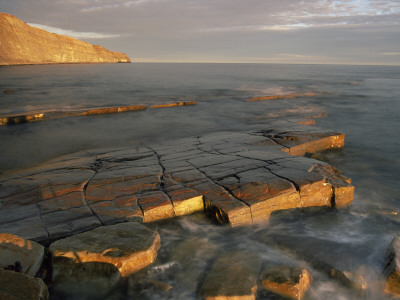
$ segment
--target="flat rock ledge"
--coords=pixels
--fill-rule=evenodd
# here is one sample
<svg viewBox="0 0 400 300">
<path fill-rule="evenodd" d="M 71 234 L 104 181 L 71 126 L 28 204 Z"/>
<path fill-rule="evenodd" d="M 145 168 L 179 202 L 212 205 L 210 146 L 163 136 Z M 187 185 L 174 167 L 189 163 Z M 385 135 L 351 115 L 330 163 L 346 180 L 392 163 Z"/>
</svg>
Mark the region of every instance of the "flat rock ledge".
<svg viewBox="0 0 400 300">
<path fill-rule="evenodd" d="M 142 147 L 97 150 L 77 153 L 62 157 L 30 169 L 14 173 L 0 175 L 0 232 L 15 234 L 46 245 L 57 240 L 102 226 L 131 221 L 146 223 L 202 211 L 215 221 L 237 226 L 268 221 L 274 211 L 319 206 L 339 208 L 348 206 L 352 202 L 354 189 L 350 182 L 340 171 L 323 162 L 305 157 L 313 152 L 344 147 L 344 134 L 301 125 L 289 125 L 283 129 L 256 130 L 243 132 L 220 132 Z"/>
<path fill-rule="evenodd" d="M 156 258 L 158 250 L 160 247 L 160 237 L 158 233 L 137 222 L 128 222 L 114 225 L 100 227 L 74 236 L 59 240 L 50 245 L 49 249 L 52 254 L 52 278 L 54 289 L 61 293 L 66 292 L 71 292 L 71 288 L 83 294 L 87 291 L 95 291 L 97 295 L 105 295 L 118 285 L 123 277 L 126 277 L 140 270 L 153 263 Z"/>
</svg>

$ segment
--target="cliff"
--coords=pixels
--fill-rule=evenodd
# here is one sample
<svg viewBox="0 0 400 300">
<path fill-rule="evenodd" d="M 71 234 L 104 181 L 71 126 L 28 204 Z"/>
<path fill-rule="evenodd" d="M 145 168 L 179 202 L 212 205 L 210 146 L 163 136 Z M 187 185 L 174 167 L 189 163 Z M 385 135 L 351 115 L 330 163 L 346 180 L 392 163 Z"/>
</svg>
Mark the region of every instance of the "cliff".
<svg viewBox="0 0 400 300">
<path fill-rule="evenodd" d="M 24 22 L 13 16 L 6 13 L 0 13 L 0 65 L 40 64 L 73 63 L 115 63 L 119 62 L 130 63 L 129 57 L 122 53 L 110 51 L 100 46 L 95 45 L 69 37 L 47 32 L 47 31 L 30 26 Z"/>
</svg>

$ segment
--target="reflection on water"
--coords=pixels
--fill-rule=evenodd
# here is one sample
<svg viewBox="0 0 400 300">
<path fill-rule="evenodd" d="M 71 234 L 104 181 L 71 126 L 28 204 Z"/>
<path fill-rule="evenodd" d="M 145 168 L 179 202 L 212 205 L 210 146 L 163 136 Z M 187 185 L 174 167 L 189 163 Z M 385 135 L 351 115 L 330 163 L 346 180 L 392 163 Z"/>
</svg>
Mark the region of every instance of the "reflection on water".
<svg viewBox="0 0 400 300">
<path fill-rule="evenodd" d="M 76 117 L 12 126 L 0 126 L 0 172 L 34 165 L 60 155 L 81 150 L 101 147 L 141 145 L 223 130 L 239 130 L 268 127 L 269 120 L 297 115 L 311 116 L 326 112 L 328 117 L 317 119 L 317 126 L 346 132 L 346 145 L 344 150 L 317 154 L 315 158 L 326 161 L 340 169 L 351 178 L 356 188 L 354 201 L 350 208 L 344 210 L 312 209 L 274 214 L 268 224 L 234 229 L 213 224 L 201 214 L 152 225 L 160 231 L 162 245 L 156 265 L 140 274 L 141 280 L 133 280 L 119 297 L 123 299 L 196 299 L 200 283 L 218 253 L 236 249 L 259 253 L 264 265 L 284 264 L 305 266 L 311 272 L 314 279 L 306 299 L 358 299 L 352 291 L 330 277 L 317 264 L 309 263 L 311 258 L 364 277 L 368 286 L 367 299 L 384 299 L 381 272 L 383 268 L 386 249 L 394 235 L 399 231 L 400 211 L 399 191 L 400 173 L 399 153 L 400 67 L 390 67 L 232 64 L 119 64 L 107 65 L 25 66 L 0 68 L 0 114 L 47 109 L 58 109 L 140 104 L 182 100 L 198 100 L 197 106 L 161 109 L 111 115 Z M 297 92 L 317 92 L 316 97 L 254 102 L 243 101 L 251 97 Z M 268 293 L 260 292 L 259 299 L 280 299 Z M 154 280 L 167 285 L 154 286 Z M 2 93 L 6 89 L 13 89 L 14 93 Z M 145 278 L 154 279 L 151 284 Z"/>
</svg>

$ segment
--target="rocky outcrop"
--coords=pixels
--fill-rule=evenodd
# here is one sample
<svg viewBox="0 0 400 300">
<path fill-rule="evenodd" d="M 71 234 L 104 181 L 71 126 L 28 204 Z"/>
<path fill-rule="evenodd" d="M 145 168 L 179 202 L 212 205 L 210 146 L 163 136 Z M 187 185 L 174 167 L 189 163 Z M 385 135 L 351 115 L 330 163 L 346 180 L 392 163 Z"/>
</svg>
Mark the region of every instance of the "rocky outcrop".
<svg viewBox="0 0 400 300">
<path fill-rule="evenodd" d="M 15 235 L 10 234 L 0 233 L 0 268 L 7 268 L 33 276 L 37 274 L 42 263 L 45 255 L 45 250 L 43 246 L 33 241 L 26 240 Z"/>
<path fill-rule="evenodd" d="M 0 178 L 2 186 L 0 197 L 2 208 L 0 212 L 0 231 L 19 235 L 25 238 L 46 243 L 101 226 L 129 221 L 150 222 L 203 211 L 212 219 L 218 222 L 238 226 L 268 221 L 272 213 L 279 210 L 320 206 L 339 208 L 349 206 L 353 199 L 354 188 L 340 171 L 323 162 L 299 156 L 290 156 L 287 149 L 301 148 L 302 143 L 307 143 L 307 152 L 342 147 L 344 135 L 320 129 L 296 125 L 296 131 L 288 127 L 285 134 L 292 137 L 289 148 L 275 136 L 271 137 L 263 131 L 213 133 L 198 137 L 135 148 L 98 150 L 91 153 L 77 153 L 23 172 Z M 305 139 L 296 137 L 304 137 L 308 132 L 309 138 Z M 339 138 L 340 143 L 331 143 Z"/>
<path fill-rule="evenodd" d="M 0 268 L 0 299 L 9 300 L 45 300 L 49 299 L 49 294 L 48 289 L 44 282 L 40 278 L 35 278 L 25 274 L 12 271 L 7 271 Z"/>
<path fill-rule="evenodd" d="M 130 60 L 128 56 L 122 53 L 110 51 L 100 46 L 94 45 L 75 39 L 69 37 L 51 33 L 44 30 L 27 25 L 26 23 L 11 15 L 4 13 L 0 13 L 0 65 L 42 64 L 77 63 L 129 63 Z"/>
</svg>

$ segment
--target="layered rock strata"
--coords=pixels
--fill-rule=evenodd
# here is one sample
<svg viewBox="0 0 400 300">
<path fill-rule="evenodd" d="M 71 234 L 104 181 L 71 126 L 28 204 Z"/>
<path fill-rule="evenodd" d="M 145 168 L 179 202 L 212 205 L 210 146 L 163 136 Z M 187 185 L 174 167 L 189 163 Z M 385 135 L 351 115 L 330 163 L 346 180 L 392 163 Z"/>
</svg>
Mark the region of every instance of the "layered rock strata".
<svg viewBox="0 0 400 300">
<path fill-rule="evenodd" d="M 77 63 L 130 63 L 129 57 L 122 53 L 110 51 L 100 46 L 91 44 L 69 37 L 51 33 L 41 29 L 30 26 L 24 22 L 13 16 L 6 13 L 0 13 L 0 65 L 42 64 Z"/>
<path fill-rule="evenodd" d="M 259 131 L 214 133 L 195 138 L 182 139 L 146 147 L 99 150 L 69 155 L 28 170 L 0 177 L 0 232 L 11 233 L 46 244 L 52 241 L 102 226 L 128 221 L 151 222 L 204 210 L 208 216 L 218 222 L 237 226 L 268 221 L 272 213 L 279 210 L 320 206 L 341 208 L 347 206 L 352 202 L 354 188 L 341 172 L 328 164 L 309 158 L 289 155 L 290 149 L 302 146 L 303 138 L 292 138 L 289 146 L 270 137 L 272 131 Z M 297 125 L 284 129 L 285 134 L 294 137 L 307 135 L 307 152 L 315 149 L 322 150 L 342 147 L 343 134 Z"/>
</svg>

